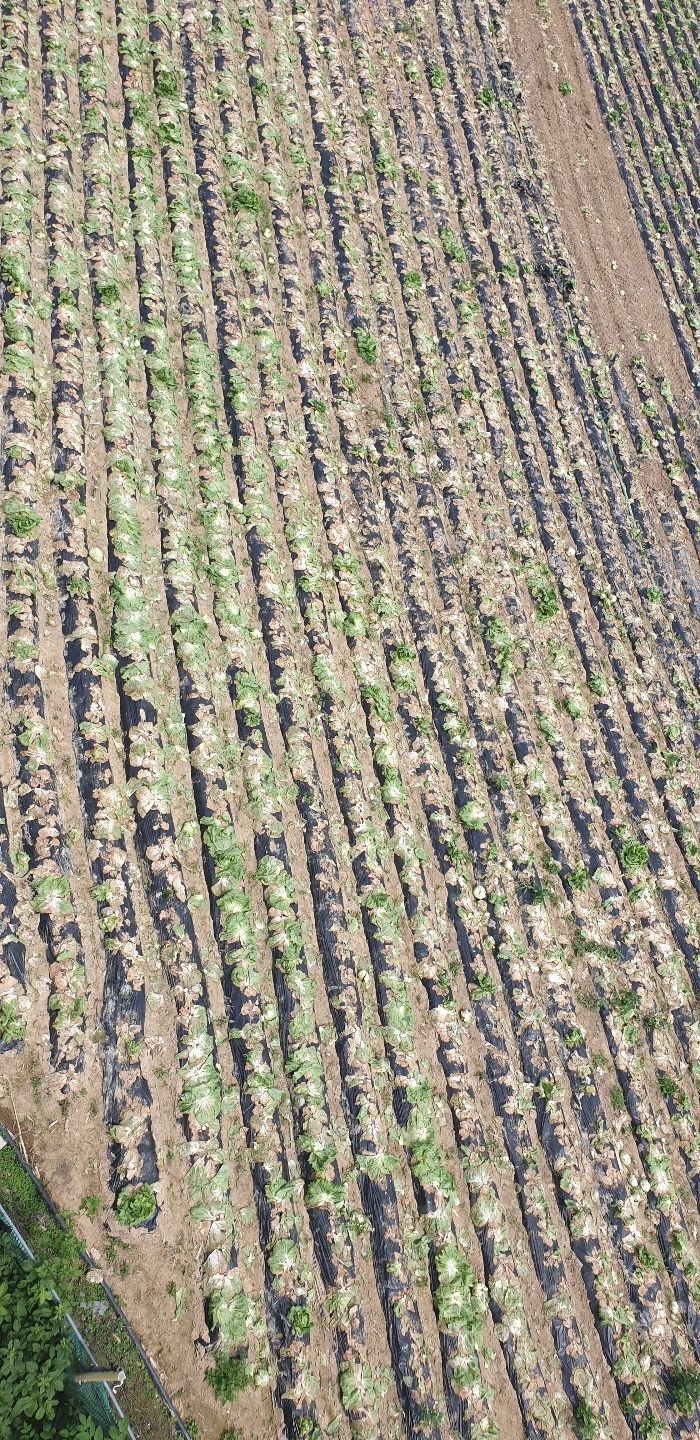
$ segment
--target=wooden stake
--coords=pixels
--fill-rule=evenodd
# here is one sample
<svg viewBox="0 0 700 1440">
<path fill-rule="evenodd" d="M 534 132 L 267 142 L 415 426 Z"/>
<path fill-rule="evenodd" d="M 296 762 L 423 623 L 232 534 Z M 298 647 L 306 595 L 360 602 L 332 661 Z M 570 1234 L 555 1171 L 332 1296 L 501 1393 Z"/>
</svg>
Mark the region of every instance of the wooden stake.
<svg viewBox="0 0 700 1440">
<path fill-rule="evenodd" d="M 17 1128 L 19 1142 L 25 1162 L 29 1165 L 29 1161 L 27 1152 L 24 1141 L 18 1116 L 11 1084 L 8 1079 L 8 1086 Z"/>
</svg>

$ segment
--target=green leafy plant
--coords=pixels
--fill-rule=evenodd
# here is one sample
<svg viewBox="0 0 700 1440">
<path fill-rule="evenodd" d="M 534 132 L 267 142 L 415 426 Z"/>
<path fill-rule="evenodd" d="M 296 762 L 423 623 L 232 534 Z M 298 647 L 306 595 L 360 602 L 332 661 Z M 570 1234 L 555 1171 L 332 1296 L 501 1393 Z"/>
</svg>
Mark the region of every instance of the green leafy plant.
<svg viewBox="0 0 700 1440">
<path fill-rule="evenodd" d="M 645 845 L 633 839 L 626 839 L 622 844 L 618 852 L 618 859 L 623 870 L 630 875 L 638 873 L 648 862 L 648 851 Z"/>
<path fill-rule="evenodd" d="M 538 617 L 543 620 L 549 620 L 557 614 L 559 608 L 556 590 L 552 583 L 547 567 L 542 563 L 535 563 L 530 568 L 526 576 L 526 581 L 530 595 L 534 601 Z"/>
<path fill-rule="evenodd" d="M 377 153 L 375 164 L 376 173 L 382 176 L 386 176 L 393 181 L 398 177 L 398 169 L 389 152 L 385 148 L 380 147 Z"/>
<path fill-rule="evenodd" d="M 455 1246 L 447 1244 L 436 1254 L 436 1267 L 440 1283 L 435 1292 L 435 1301 L 440 1328 L 446 1332 L 463 1336 L 473 1345 L 478 1344 L 483 1330 L 483 1317 L 487 1309 L 486 1288 L 478 1283 L 473 1268 Z"/>
<path fill-rule="evenodd" d="M 155 1194 L 149 1185 L 144 1184 L 132 1189 L 124 1189 L 118 1195 L 115 1208 L 117 1218 L 120 1224 L 126 1227 L 132 1227 L 145 1223 L 155 1214 L 157 1206 Z"/>
<path fill-rule="evenodd" d="M 358 354 L 368 364 L 374 364 L 377 357 L 377 342 L 370 334 L 368 330 L 357 328 L 354 333 Z"/>
<path fill-rule="evenodd" d="M 563 96 L 569 96 L 572 92 L 572 88 L 570 82 L 567 80 L 563 80 L 558 85 L 559 93 Z"/>
<path fill-rule="evenodd" d="M 497 616 L 492 616 L 485 628 L 484 635 L 487 642 L 493 647 L 496 663 L 501 675 L 501 681 L 505 680 L 509 670 L 513 646 L 511 637 L 503 621 Z"/>
<path fill-rule="evenodd" d="M 637 1263 L 642 1267 L 656 1271 L 659 1267 L 659 1262 L 647 1246 L 642 1244 L 637 1248 L 636 1255 Z"/>
<path fill-rule="evenodd" d="M 99 294 L 102 305 L 106 307 L 115 306 L 119 303 L 120 297 L 120 293 L 119 288 L 116 282 L 112 280 L 101 280 L 96 283 L 96 287 Z"/>
<path fill-rule="evenodd" d="M 247 1362 L 244 1358 L 223 1355 L 219 1353 L 216 1357 L 215 1367 L 207 1372 L 207 1380 L 219 1400 L 223 1403 L 230 1403 L 241 1393 L 246 1389 L 251 1379 Z"/>
<path fill-rule="evenodd" d="M 440 230 L 440 237 L 443 247 L 443 251 L 446 257 L 458 263 L 462 263 L 465 258 L 465 252 L 463 247 L 453 235 L 449 228 L 445 226 Z"/>
<path fill-rule="evenodd" d="M 155 92 L 157 96 L 169 99 L 176 99 L 178 92 L 177 78 L 173 72 L 159 68 L 155 84 Z"/>
<path fill-rule="evenodd" d="M 75 1426 L 63 1429 L 59 1433 L 61 1440 L 125 1440 L 128 1433 L 126 1420 L 117 1422 L 111 1425 L 106 1432 L 90 1415 L 81 1415 L 77 1420 Z"/>
<path fill-rule="evenodd" d="M 470 801 L 459 809 L 459 817 L 466 830 L 471 831 L 482 829 L 486 823 L 486 814 L 482 806 L 476 801 Z"/>
<path fill-rule="evenodd" d="M 298 1248 L 291 1239 L 282 1238 L 276 1242 L 268 1256 L 267 1261 L 270 1270 L 273 1275 L 279 1275 L 296 1267 L 299 1259 Z"/>
<path fill-rule="evenodd" d="M 117 1357 L 127 1376 L 120 1396 L 127 1415 L 134 1404 L 138 1407 L 142 1423 L 155 1440 L 165 1440 L 170 1433 L 169 1415 L 151 1387 L 150 1379 L 121 1322 L 109 1308 L 102 1315 L 103 1305 L 95 1307 L 96 1287 L 87 1280 L 81 1242 L 73 1231 L 69 1215 L 63 1215 L 63 1224 L 46 1208 L 33 1183 L 16 1158 L 10 1144 L 0 1148 L 0 1200 L 24 1236 L 69 1313 L 80 1316 L 80 1327 L 98 1362 L 111 1368 Z M 70 1419 L 69 1440 L 121 1440 L 124 1432 L 118 1428 L 102 1435 L 89 1419 L 80 1415 L 78 1430 Z M 17 1423 L 10 1431 L 13 1440 L 25 1440 Z M 51 1440 L 60 1434 L 62 1419 L 50 1429 Z M 0 1317 L 0 1352 L 5 1336 L 5 1323 Z M 0 1358 L 0 1391 L 3 1391 L 2 1362 Z M 117 1258 L 117 1245 L 115 1236 L 112 1258 Z M 0 1420 L 0 1435 L 6 1433 Z M 3 1249 L 0 1231 L 0 1255 Z M 119 1248 L 124 1248 L 124 1242 L 118 1241 Z M 77 1405 L 82 1404 L 78 1393 Z"/>
<path fill-rule="evenodd" d="M 256 216 L 259 212 L 261 201 L 259 196 L 253 187 L 245 183 L 241 182 L 235 186 L 233 193 L 233 201 L 234 207 L 238 210 L 244 210 Z"/>
<path fill-rule="evenodd" d="M 676 1366 L 671 1370 L 669 1378 L 669 1386 L 672 1403 L 678 1414 L 687 1417 L 691 1417 L 696 1407 L 700 1402 L 700 1372 L 693 1367 Z"/>
<path fill-rule="evenodd" d="M 26 1033 L 26 1022 L 19 1014 L 18 1002 L 12 998 L 0 1002 L 0 1041 L 5 1044 L 10 1044 L 23 1039 Z"/>
<path fill-rule="evenodd" d="M 16 294 L 29 291 L 30 285 L 28 258 L 24 253 L 12 252 L 4 249 L 0 255 L 0 276 L 5 284 Z"/>
<path fill-rule="evenodd" d="M 587 887 L 589 880 L 588 872 L 581 861 L 570 872 L 568 878 L 568 882 L 573 889 L 579 892 L 584 891 Z"/>
<path fill-rule="evenodd" d="M 183 1318 L 184 1310 L 184 1303 L 186 1295 L 186 1286 L 177 1286 L 175 1281 L 169 1281 L 166 1287 L 167 1294 L 174 1300 L 175 1304 L 174 1319 L 178 1321 Z"/>
<path fill-rule="evenodd" d="M 494 982 L 487 972 L 484 972 L 477 977 L 477 981 L 471 992 L 473 999 L 484 999 L 489 998 L 496 993 L 496 986 Z"/>
<path fill-rule="evenodd" d="M 308 1306 L 300 1305 L 292 1305 L 288 1313 L 287 1317 L 292 1333 L 295 1338 L 302 1338 L 311 1332 L 312 1327 L 311 1312 Z"/>
<path fill-rule="evenodd" d="M 536 719 L 537 728 L 551 746 L 556 742 L 556 735 L 549 719 L 545 714 L 538 714 Z"/>
<path fill-rule="evenodd" d="M 657 1420 L 651 1414 L 644 1414 L 639 1421 L 639 1433 L 642 1440 L 661 1440 L 664 1433 L 664 1428 L 662 1422 Z"/>
<path fill-rule="evenodd" d="M 5 500 L 4 509 L 8 527 L 16 537 L 24 539 L 32 538 L 40 522 L 40 517 L 37 511 L 30 505 L 14 496 L 10 496 Z"/>
<path fill-rule="evenodd" d="M 597 1432 L 598 1420 L 595 1412 L 589 1402 L 580 1397 L 575 1407 L 574 1418 L 579 1440 L 593 1440 Z"/>
<path fill-rule="evenodd" d="M 534 880 L 526 886 L 526 892 L 529 897 L 528 904 L 538 907 L 545 906 L 548 900 L 554 900 L 556 897 L 556 893 L 546 881 L 540 881 Z"/>
<path fill-rule="evenodd" d="M 450 1364 L 454 1389 L 465 1398 L 471 1387 L 478 1383 L 480 1374 L 477 1356 L 466 1358 L 456 1358 L 451 1360 Z"/>
<path fill-rule="evenodd" d="M 86 1213 L 89 1219 L 95 1219 L 100 1210 L 102 1201 L 100 1196 L 96 1195 L 88 1195 L 81 1200 L 79 1208 L 80 1211 Z"/>
<path fill-rule="evenodd" d="M 21 1417 L 22 1430 L 26 1436 L 53 1437 L 60 1419 L 65 1418 L 64 1381 L 72 1359 L 72 1347 L 63 1322 L 62 1312 L 53 1299 L 51 1282 L 45 1270 L 26 1261 L 14 1261 L 5 1241 L 0 1250 L 0 1332 L 3 1338 L 0 1348 L 0 1431 L 11 1435 L 13 1417 Z"/>
</svg>

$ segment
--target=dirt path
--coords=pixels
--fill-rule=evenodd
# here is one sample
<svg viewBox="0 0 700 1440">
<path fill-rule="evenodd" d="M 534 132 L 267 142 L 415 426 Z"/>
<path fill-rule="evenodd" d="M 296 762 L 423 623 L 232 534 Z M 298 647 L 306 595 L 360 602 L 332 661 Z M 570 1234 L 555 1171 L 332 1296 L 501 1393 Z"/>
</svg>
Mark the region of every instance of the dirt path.
<svg viewBox="0 0 700 1440">
<path fill-rule="evenodd" d="M 574 267 L 579 289 L 585 297 L 600 350 L 618 352 L 625 361 L 641 352 L 647 363 L 665 371 L 678 398 L 690 402 L 690 387 L 664 300 L 643 244 L 565 0 L 551 0 L 546 10 L 534 0 L 508 6 L 507 20 L 513 42 L 512 51 L 516 71 L 526 70 L 521 82 L 529 117 L 544 153 L 557 214 Z M 572 92 L 562 95 L 559 86 L 569 84 Z"/>
</svg>

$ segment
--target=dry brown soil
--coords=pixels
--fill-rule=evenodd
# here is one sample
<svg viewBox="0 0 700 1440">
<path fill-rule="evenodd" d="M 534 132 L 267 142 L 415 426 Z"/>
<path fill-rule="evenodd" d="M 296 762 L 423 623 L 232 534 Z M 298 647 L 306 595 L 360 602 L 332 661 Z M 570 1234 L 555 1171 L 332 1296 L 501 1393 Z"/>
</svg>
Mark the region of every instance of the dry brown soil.
<svg viewBox="0 0 700 1440">
<path fill-rule="evenodd" d="M 535 0 L 521 0 L 507 7 L 516 70 L 526 69 L 521 81 L 530 120 L 544 153 L 558 217 L 575 270 L 579 289 L 586 297 L 591 320 L 600 348 L 628 357 L 638 352 L 668 375 L 677 397 L 689 397 L 689 384 L 660 288 L 644 247 L 565 0 L 551 0 L 545 13 Z M 570 83 L 572 93 L 563 96 L 558 89 L 562 80 Z"/>
</svg>

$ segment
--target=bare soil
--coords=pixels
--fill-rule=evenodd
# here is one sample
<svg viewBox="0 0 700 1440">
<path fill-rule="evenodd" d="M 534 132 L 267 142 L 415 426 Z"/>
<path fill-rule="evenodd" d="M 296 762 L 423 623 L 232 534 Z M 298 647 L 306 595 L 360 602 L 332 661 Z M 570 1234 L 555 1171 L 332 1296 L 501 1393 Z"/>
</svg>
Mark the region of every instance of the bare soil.
<svg viewBox="0 0 700 1440">
<path fill-rule="evenodd" d="M 508 25 L 513 44 L 515 71 L 525 69 L 521 82 L 530 120 L 546 159 L 546 168 L 560 223 L 598 343 L 606 351 L 619 353 L 625 361 L 638 352 L 667 375 L 677 396 L 689 402 L 689 384 L 664 300 L 637 226 L 635 218 L 565 0 L 548 0 L 546 11 L 534 0 L 508 5 Z M 571 94 L 562 95 L 558 88 L 563 81 L 571 85 Z"/>
</svg>

